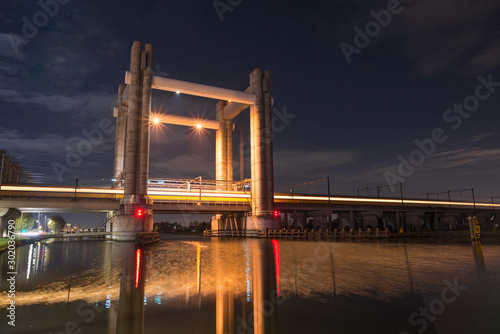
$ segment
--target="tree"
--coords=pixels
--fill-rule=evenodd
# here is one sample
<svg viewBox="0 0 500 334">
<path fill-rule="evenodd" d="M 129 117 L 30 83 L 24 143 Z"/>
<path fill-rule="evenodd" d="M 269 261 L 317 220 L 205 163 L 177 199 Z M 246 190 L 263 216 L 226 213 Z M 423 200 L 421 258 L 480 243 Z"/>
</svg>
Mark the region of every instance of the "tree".
<svg viewBox="0 0 500 334">
<path fill-rule="evenodd" d="M 3 170 L 0 175 L 2 184 L 7 183 L 24 183 L 28 182 L 30 178 L 28 172 L 27 174 L 26 168 L 16 161 L 13 155 L 12 155 L 4 149 L 0 149 L 0 169 L 2 164 L 3 159 Z"/>
<path fill-rule="evenodd" d="M 65 220 L 62 216 L 58 215 L 54 215 L 56 216 L 51 217 L 49 221 L 49 228 L 54 230 L 57 232 L 61 232 L 59 231 L 63 230 L 66 225 L 66 221 Z"/>
<path fill-rule="evenodd" d="M 22 215 L 15 220 L 15 231 L 18 232 L 27 231 L 31 231 L 33 228 L 35 221 L 34 216 L 30 213 L 23 213 Z"/>
</svg>

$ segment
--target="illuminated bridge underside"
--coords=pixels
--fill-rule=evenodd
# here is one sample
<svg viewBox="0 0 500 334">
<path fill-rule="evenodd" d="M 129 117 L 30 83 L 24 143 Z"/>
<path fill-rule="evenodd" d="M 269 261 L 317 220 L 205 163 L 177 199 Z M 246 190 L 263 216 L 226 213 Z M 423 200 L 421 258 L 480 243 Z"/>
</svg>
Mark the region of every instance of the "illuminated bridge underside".
<svg viewBox="0 0 500 334">
<path fill-rule="evenodd" d="M 95 188 L 79 188 L 75 194 L 75 189 L 70 187 L 12 186 L 3 186 L 0 208 L 15 208 L 27 212 L 103 212 L 120 210 L 120 200 L 123 196 L 123 189 Z M 274 198 L 276 208 L 284 211 L 323 210 L 329 207 L 333 207 L 337 210 L 375 210 L 431 210 L 450 211 L 459 209 L 470 210 L 474 209 L 474 203 L 468 202 L 453 202 L 410 199 L 390 199 L 347 197 L 325 196 L 301 195 L 277 194 Z M 243 191 L 229 191 L 210 189 L 183 189 L 163 188 L 157 187 L 150 187 L 148 193 L 154 200 L 153 211 L 158 214 L 165 213 L 216 213 L 251 212 L 251 202 L 250 193 Z M 500 204 L 484 203 L 475 203 L 476 210 L 485 210 L 500 209 Z"/>
</svg>

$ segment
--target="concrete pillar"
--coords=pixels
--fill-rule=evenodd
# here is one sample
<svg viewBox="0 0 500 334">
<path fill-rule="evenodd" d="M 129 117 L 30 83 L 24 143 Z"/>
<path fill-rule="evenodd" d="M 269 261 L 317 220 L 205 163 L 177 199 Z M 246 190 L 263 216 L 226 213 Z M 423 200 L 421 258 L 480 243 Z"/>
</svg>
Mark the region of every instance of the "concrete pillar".
<svg viewBox="0 0 500 334">
<path fill-rule="evenodd" d="M 139 150 L 137 186 L 138 194 L 147 197 L 148 191 L 149 165 L 150 139 L 150 115 L 151 105 L 152 83 L 152 78 L 153 48 L 151 44 L 146 44 L 142 56 L 141 67 L 143 79 L 142 80 L 142 100 L 139 124 L 140 143 Z"/>
<path fill-rule="evenodd" d="M 308 216 L 313 217 L 313 223 L 314 227 L 317 227 L 321 229 L 326 228 L 328 225 L 328 217 L 331 213 L 331 211 L 310 211 L 309 213 L 308 211 Z"/>
<path fill-rule="evenodd" d="M 422 212 L 407 212 L 405 215 L 406 220 L 406 224 L 407 230 L 404 231 L 411 231 L 413 230 L 410 228 L 410 224 L 414 226 L 415 231 L 420 231 L 421 225 L 424 221 L 424 215 L 426 215 Z"/>
<path fill-rule="evenodd" d="M 457 228 L 457 214 L 453 212 L 444 212 L 446 213 L 442 213 L 442 219 L 443 229 L 446 230 L 456 230 Z"/>
<path fill-rule="evenodd" d="M 291 212 L 285 212 L 284 215 L 284 219 L 286 228 L 289 229 L 296 229 L 296 222 L 294 219 L 294 214 Z"/>
<path fill-rule="evenodd" d="M 119 175 L 124 169 L 125 139 L 126 121 L 126 114 L 127 110 L 124 104 L 123 97 L 123 93 L 126 86 L 125 84 L 120 84 L 118 94 L 117 115 L 114 115 L 117 117 L 116 126 L 115 149 L 114 177 L 114 178 L 118 178 Z"/>
<path fill-rule="evenodd" d="M 396 213 L 392 212 L 384 212 L 383 215 L 384 223 L 386 228 L 388 228 L 392 231 L 397 232 L 399 227 Z"/>
<path fill-rule="evenodd" d="M 272 211 L 274 204 L 274 185 L 273 156 L 273 149 L 272 118 L 272 104 L 270 71 L 266 70 L 263 73 L 263 83 L 262 85 L 264 98 L 265 126 L 262 134 L 264 142 L 265 156 L 265 166 L 264 164 L 265 177 L 266 201 Z"/>
<path fill-rule="evenodd" d="M 121 201 L 121 207 L 120 211 L 113 221 L 113 233 L 112 238 L 117 240 L 134 241 L 136 232 L 151 232 L 153 226 L 152 201 L 148 196 L 149 144 L 150 134 L 149 130 L 152 76 L 152 45 L 147 43 L 143 52 L 141 42 L 133 42 L 131 53 L 130 78 L 130 89 L 128 101 L 127 120 L 125 139 L 125 149 L 124 166 L 125 173 L 124 196 Z M 135 214 L 138 208 L 142 208 L 142 215 L 136 218 Z"/>
<path fill-rule="evenodd" d="M 437 212 L 434 212 L 433 215 L 433 219 L 434 229 L 437 231 L 442 231 L 443 229 L 442 223 L 441 214 Z"/>
<path fill-rule="evenodd" d="M 349 217 L 350 227 L 354 229 L 356 229 L 356 226 L 355 215 L 354 211 L 350 210 L 352 211 L 349 211 Z M 342 229 L 342 226 L 341 227 Z"/>
<path fill-rule="evenodd" d="M 379 212 L 373 211 L 369 212 L 363 212 L 361 213 L 363 218 L 363 230 L 367 230 L 370 226 L 374 232 L 378 227 L 378 222 Z"/>
<path fill-rule="evenodd" d="M 403 223 L 401 219 L 401 216 L 399 211 L 397 212 L 396 213 L 396 222 L 397 232 L 399 232 Z M 405 230 L 404 226 L 403 229 L 404 230 Z"/>
<path fill-rule="evenodd" d="M 225 150 L 226 154 L 226 178 L 225 180 L 229 181 L 233 181 L 233 123 L 232 119 L 225 119 L 224 122 L 225 123 L 224 127 L 226 132 L 226 137 L 225 135 L 226 140 L 225 144 L 226 148 Z"/>
<path fill-rule="evenodd" d="M 131 51 L 131 61 L 130 68 L 131 78 L 129 98 L 127 116 L 128 114 L 128 120 L 126 138 L 125 167 L 125 172 L 124 199 L 137 194 L 137 164 L 139 147 L 139 130 L 141 123 L 142 109 L 142 105 L 141 101 L 142 97 L 141 80 L 141 59 L 142 51 L 141 42 L 135 41 Z"/>
<path fill-rule="evenodd" d="M 271 122 L 272 112 L 270 82 L 269 74 L 267 71 L 263 74 L 261 69 L 256 69 L 250 75 L 250 86 L 252 93 L 256 95 L 255 104 L 250 107 L 250 127 L 251 149 L 251 167 L 252 213 L 254 217 L 270 215 L 273 209 L 274 203 L 274 190 L 273 173 L 272 150 L 272 127 Z"/>
<path fill-rule="evenodd" d="M 226 101 L 219 101 L 216 106 L 217 110 L 217 118 L 219 121 L 219 127 L 216 132 L 216 180 L 233 181 L 233 121 L 230 119 L 224 119 L 224 108 L 227 104 Z"/>
<path fill-rule="evenodd" d="M 307 218 L 307 216 L 305 212 L 300 212 L 294 211 L 294 229 L 298 229 L 300 227 L 302 231 L 306 228 Z"/>
</svg>

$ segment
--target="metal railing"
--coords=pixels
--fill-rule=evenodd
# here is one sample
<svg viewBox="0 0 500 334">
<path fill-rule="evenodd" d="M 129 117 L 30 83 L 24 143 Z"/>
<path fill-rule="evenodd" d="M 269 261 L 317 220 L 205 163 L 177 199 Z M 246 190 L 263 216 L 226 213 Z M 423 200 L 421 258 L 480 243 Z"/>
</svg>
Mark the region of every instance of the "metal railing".
<svg viewBox="0 0 500 334">
<path fill-rule="evenodd" d="M 204 179 L 200 176 L 195 178 L 149 178 L 148 183 L 149 187 L 164 188 L 170 188 L 182 190 L 202 190 L 221 191 L 250 192 L 250 179 L 246 179 L 242 181 L 211 180 L 207 179 Z"/>
</svg>

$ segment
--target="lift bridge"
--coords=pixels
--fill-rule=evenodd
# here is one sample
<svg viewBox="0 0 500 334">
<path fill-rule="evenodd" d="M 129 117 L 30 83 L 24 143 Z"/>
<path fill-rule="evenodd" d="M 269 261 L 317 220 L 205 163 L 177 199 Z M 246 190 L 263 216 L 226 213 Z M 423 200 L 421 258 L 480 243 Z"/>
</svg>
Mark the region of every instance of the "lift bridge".
<svg viewBox="0 0 500 334">
<path fill-rule="evenodd" d="M 108 212 L 107 231 L 114 240 L 134 240 L 137 233 L 153 231 L 153 213 L 214 214 L 212 221 L 212 230 L 236 230 L 249 233 L 263 229 L 278 230 L 285 223 L 292 221 L 293 226 L 304 228 L 309 217 L 313 217 L 314 225 L 320 226 L 335 220 L 340 228 L 374 228 L 382 224 L 393 229 L 428 226 L 437 229 L 453 229 L 458 227 L 466 215 L 476 214 L 486 226 L 499 208 L 500 204 L 405 199 L 348 197 L 274 193 L 272 129 L 272 106 L 270 71 L 256 69 L 249 74 L 249 87 L 243 91 L 239 91 L 177 80 L 153 75 L 153 46 L 135 41 L 131 50 L 130 70 L 125 72 L 125 80 L 118 88 L 118 102 L 114 110 L 116 121 L 114 172 L 115 184 L 110 188 L 83 188 L 48 186 L 2 185 L 0 192 L 0 217 L 2 221 L 0 233 L 13 210 L 40 212 Z M 191 179 L 155 178 L 149 176 L 150 134 L 151 124 L 164 123 L 216 130 L 216 180 L 205 180 L 200 177 Z M 151 111 L 151 97 L 153 89 L 203 97 L 217 100 L 215 120 L 200 120 L 178 115 L 165 115 L 153 117 Z M 233 118 L 248 109 L 250 114 L 250 140 L 251 178 L 243 181 L 233 181 Z"/>
</svg>

